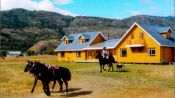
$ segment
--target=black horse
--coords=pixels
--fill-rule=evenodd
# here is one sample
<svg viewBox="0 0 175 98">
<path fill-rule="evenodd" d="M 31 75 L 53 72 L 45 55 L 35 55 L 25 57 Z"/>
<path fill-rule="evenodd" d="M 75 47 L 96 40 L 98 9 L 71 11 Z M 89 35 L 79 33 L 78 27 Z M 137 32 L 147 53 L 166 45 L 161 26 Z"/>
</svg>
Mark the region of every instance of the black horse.
<svg viewBox="0 0 175 98">
<path fill-rule="evenodd" d="M 96 58 L 100 59 L 99 60 L 100 70 L 101 73 L 102 71 L 102 69 L 106 71 L 106 69 L 104 68 L 106 64 L 109 66 L 108 72 L 109 70 L 110 72 L 111 66 L 112 68 L 112 72 L 113 70 L 113 64 L 111 63 L 116 63 L 116 62 L 113 56 L 111 55 L 109 55 L 108 59 L 103 58 L 103 57 L 99 51 L 96 56 Z"/>
<path fill-rule="evenodd" d="M 34 79 L 34 84 L 32 88 L 31 93 L 33 93 L 38 80 L 38 79 L 41 80 L 41 74 L 39 73 L 33 73 L 35 80 Z M 25 72 L 27 72 L 31 70 L 34 65 L 34 62 L 30 61 L 29 60 L 25 66 L 24 71 Z M 52 87 L 52 91 L 53 90 L 56 83 L 55 78 L 54 81 L 53 79 L 54 83 Z M 61 92 L 61 87 L 60 90 Z M 60 81 L 62 81 L 61 79 Z"/>
<path fill-rule="evenodd" d="M 49 65 L 49 66 L 45 64 L 43 64 L 39 62 L 33 62 L 33 64 L 29 64 L 27 65 L 29 66 L 25 68 L 26 70 L 29 69 L 30 73 L 34 74 L 35 78 L 36 76 L 34 85 L 32 89 L 33 92 L 35 86 L 38 79 L 42 81 L 43 87 L 43 89 L 46 94 L 47 95 L 49 96 L 50 95 L 49 84 L 51 81 L 55 81 L 54 82 L 52 89 L 54 88 L 56 81 L 57 80 L 60 86 L 60 91 L 62 90 L 62 86 L 63 82 L 65 83 L 66 87 L 66 92 L 68 92 L 68 83 L 67 81 L 71 80 L 71 74 L 69 70 L 69 69 L 62 67 L 54 67 Z M 33 65 L 31 66 L 28 65 Z"/>
<path fill-rule="evenodd" d="M 26 72 L 30 71 L 33 66 L 33 62 L 28 60 L 27 64 L 25 65 L 24 72 Z M 33 89 L 32 87 L 31 93 L 35 92 L 34 91 L 34 89 L 38 80 L 39 76 L 39 74 L 34 74 L 35 81 L 34 82 Z M 54 87 L 53 86 L 53 88 L 54 88 Z"/>
</svg>

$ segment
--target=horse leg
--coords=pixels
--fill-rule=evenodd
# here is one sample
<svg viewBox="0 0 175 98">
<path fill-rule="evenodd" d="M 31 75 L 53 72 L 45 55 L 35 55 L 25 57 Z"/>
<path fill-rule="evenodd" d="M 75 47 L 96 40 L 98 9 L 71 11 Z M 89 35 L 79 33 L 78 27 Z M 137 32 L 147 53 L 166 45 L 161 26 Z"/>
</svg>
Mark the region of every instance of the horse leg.
<svg viewBox="0 0 175 98">
<path fill-rule="evenodd" d="M 43 81 L 42 80 L 43 88 L 43 89 L 46 95 L 49 96 L 50 96 L 50 92 L 48 83 L 47 83 Z"/>
<path fill-rule="evenodd" d="M 33 87 L 31 91 L 32 94 L 34 91 L 34 89 L 37 83 L 38 78 L 35 77 L 35 79 Z"/>
<path fill-rule="evenodd" d="M 63 82 L 60 78 L 59 80 L 57 80 L 59 84 L 60 88 L 59 91 L 62 91 L 63 87 L 62 88 Z"/>
<path fill-rule="evenodd" d="M 66 93 L 68 93 L 68 82 L 65 80 L 63 80 L 66 86 Z"/>
<path fill-rule="evenodd" d="M 56 80 L 53 81 L 53 85 L 51 91 L 52 93 L 54 88 L 55 87 L 56 81 Z"/>
<path fill-rule="evenodd" d="M 106 71 L 105 67 L 104 69 L 105 65 L 106 64 L 102 65 L 103 66 L 103 70 Z"/>
<path fill-rule="evenodd" d="M 117 70 L 116 71 L 120 70 L 119 69 L 118 64 L 117 66 Z"/>
<path fill-rule="evenodd" d="M 108 72 L 109 72 L 111 68 L 111 64 L 108 64 L 109 67 Z"/>
<path fill-rule="evenodd" d="M 102 65 L 100 65 L 100 72 L 102 72 Z"/>
<path fill-rule="evenodd" d="M 114 71 L 113 64 L 111 62 L 112 71 Z"/>
</svg>

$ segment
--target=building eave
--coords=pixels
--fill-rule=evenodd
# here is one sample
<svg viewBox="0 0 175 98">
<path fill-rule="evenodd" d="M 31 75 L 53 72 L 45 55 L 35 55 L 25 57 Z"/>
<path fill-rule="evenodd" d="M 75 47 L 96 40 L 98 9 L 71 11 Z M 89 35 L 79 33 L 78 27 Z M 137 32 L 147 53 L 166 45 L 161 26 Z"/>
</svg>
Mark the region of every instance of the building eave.
<svg viewBox="0 0 175 98">
<path fill-rule="evenodd" d="M 91 46 L 90 45 L 99 34 L 104 38 L 105 41 L 105 38 L 101 32 L 99 32 L 91 41 L 87 46 Z"/>
</svg>

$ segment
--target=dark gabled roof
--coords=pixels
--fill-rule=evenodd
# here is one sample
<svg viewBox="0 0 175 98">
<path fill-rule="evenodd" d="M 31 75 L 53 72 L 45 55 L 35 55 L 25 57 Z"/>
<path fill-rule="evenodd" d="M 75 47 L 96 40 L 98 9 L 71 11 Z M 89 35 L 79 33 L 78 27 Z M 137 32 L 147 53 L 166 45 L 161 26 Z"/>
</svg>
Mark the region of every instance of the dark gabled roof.
<svg viewBox="0 0 175 98">
<path fill-rule="evenodd" d="M 70 43 L 68 44 L 64 44 L 64 42 L 61 42 L 59 46 L 54 50 L 57 51 L 82 51 L 85 47 L 89 46 L 91 42 L 95 39 L 97 35 L 101 34 L 103 36 L 101 32 L 87 32 L 83 33 L 70 34 L 67 36 L 72 36 L 74 40 Z M 81 43 L 78 38 L 80 35 L 84 35 L 86 38 L 88 35 L 89 40 L 85 43 Z"/>
</svg>

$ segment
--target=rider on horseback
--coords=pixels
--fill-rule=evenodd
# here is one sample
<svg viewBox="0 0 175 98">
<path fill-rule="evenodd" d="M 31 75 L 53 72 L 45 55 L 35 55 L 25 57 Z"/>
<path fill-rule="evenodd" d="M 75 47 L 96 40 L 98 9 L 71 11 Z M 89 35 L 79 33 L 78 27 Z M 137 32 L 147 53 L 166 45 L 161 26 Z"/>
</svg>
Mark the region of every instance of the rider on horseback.
<svg viewBox="0 0 175 98">
<path fill-rule="evenodd" d="M 105 46 L 102 51 L 102 55 L 104 59 L 108 59 L 109 57 L 109 52 L 106 48 Z"/>
</svg>

